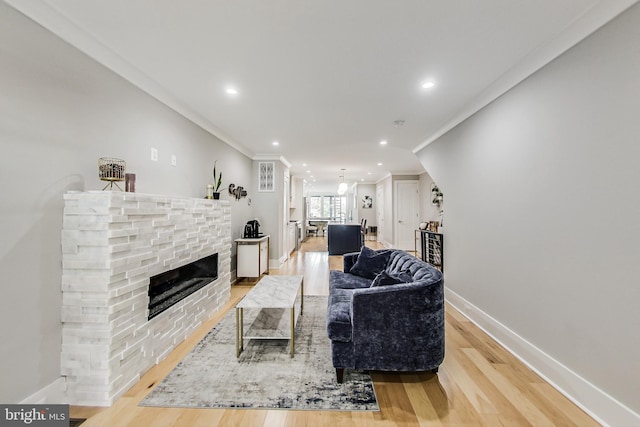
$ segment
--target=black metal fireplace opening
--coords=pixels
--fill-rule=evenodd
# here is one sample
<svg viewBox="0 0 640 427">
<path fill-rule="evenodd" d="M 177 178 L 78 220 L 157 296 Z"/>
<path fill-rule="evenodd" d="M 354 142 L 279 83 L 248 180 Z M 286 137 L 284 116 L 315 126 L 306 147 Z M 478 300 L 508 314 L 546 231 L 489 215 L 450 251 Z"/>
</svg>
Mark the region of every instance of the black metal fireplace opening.
<svg viewBox="0 0 640 427">
<path fill-rule="evenodd" d="M 148 316 L 149 320 L 153 318 L 180 301 L 218 278 L 218 254 L 216 253 L 183 266 L 157 275 L 150 278 Z"/>
</svg>

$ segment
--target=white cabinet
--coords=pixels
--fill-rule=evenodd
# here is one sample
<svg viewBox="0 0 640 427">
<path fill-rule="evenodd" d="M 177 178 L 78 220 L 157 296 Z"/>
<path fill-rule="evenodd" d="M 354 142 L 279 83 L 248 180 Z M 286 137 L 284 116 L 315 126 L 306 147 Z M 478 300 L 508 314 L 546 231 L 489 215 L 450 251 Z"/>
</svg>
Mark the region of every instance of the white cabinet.
<svg viewBox="0 0 640 427">
<path fill-rule="evenodd" d="M 236 275 L 238 278 L 245 277 L 259 277 L 261 274 L 269 272 L 268 266 L 269 258 L 269 236 L 265 236 L 261 238 L 246 238 L 236 239 L 237 267 Z"/>
<path fill-rule="evenodd" d="M 290 222 L 288 226 L 288 254 L 289 254 L 295 250 L 296 246 L 297 230 L 297 226 L 296 222 Z"/>
</svg>

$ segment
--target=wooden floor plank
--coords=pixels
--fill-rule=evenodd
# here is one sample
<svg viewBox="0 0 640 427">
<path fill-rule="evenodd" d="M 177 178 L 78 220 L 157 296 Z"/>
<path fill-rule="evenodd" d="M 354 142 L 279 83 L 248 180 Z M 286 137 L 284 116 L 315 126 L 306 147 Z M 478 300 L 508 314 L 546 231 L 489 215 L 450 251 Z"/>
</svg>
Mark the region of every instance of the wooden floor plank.
<svg viewBox="0 0 640 427">
<path fill-rule="evenodd" d="M 144 374 L 139 382 L 109 408 L 71 406 L 71 417 L 89 418 L 82 427 L 205 427 L 225 426 L 288 427 L 307 426 L 311 427 L 358 426 L 392 427 L 401 426 L 454 426 L 458 427 L 497 426 L 598 426 L 595 421 L 448 304 L 445 311 L 446 344 L 445 359 L 437 375 L 429 373 L 372 373 L 381 412 L 367 412 L 157 408 L 138 406 L 139 402 L 159 383 L 255 284 L 244 283 L 231 287 L 231 298 L 225 305 L 173 351 L 167 358 Z M 342 256 L 329 256 L 326 250 L 326 237 L 318 236 L 309 238 L 280 269 L 271 269 L 270 274 L 303 274 L 306 295 L 328 295 L 329 269 L 342 269 Z M 367 245 L 375 249 L 381 247 L 377 242 L 367 241 Z"/>
<path fill-rule="evenodd" d="M 554 426 L 553 422 L 522 393 L 518 387 L 512 383 L 504 376 L 503 376 L 476 348 L 462 350 L 473 362 L 478 368 L 502 393 L 514 407 L 515 406 L 527 421 L 536 426 Z"/>
<path fill-rule="evenodd" d="M 409 401 L 416 416 L 418 425 L 422 427 L 427 426 L 442 426 L 438 413 L 432 403 L 427 392 L 417 374 L 401 374 L 400 378 L 407 395 Z"/>
<path fill-rule="evenodd" d="M 530 384 L 530 388 L 536 397 L 532 399 L 536 406 L 546 411 L 551 411 L 553 419 L 560 419 L 567 420 L 566 426 L 585 427 L 598 427 L 600 424 L 587 414 L 574 403 L 567 399 L 559 399 L 555 398 L 558 392 L 550 384 L 542 382 Z"/>
</svg>

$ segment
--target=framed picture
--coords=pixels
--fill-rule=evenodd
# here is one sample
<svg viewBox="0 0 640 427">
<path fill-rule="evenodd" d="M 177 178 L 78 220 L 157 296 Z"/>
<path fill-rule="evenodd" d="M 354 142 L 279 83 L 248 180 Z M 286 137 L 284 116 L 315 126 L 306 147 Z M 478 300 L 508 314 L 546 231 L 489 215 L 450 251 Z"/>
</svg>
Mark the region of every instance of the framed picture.
<svg viewBox="0 0 640 427">
<path fill-rule="evenodd" d="M 258 162 L 259 171 L 259 175 L 258 192 L 271 192 L 275 191 L 275 162 Z"/>
<path fill-rule="evenodd" d="M 365 195 L 362 200 L 363 204 L 362 207 L 366 209 L 371 208 L 372 208 L 372 198 L 370 197 L 371 196 Z"/>
</svg>

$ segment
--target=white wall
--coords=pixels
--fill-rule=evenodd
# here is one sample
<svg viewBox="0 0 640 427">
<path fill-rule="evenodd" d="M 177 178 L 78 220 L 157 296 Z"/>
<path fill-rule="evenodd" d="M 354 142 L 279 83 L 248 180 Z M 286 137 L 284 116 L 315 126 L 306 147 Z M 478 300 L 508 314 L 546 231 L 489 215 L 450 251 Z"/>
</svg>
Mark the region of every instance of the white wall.
<svg viewBox="0 0 640 427">
<path fill-rule="evenodd" d="M 3 292 L 0 309 L 0 402 L 17 403 L 55 381 L 60 375 L 61 326 L 61 233 L 63 202 L 62 195 L 68 190 L 100 190 L 104 184 L 96 178 L 98 157 L 111 156 L 126 159 L 128 171 L 137 173 L 137 192 L 196 197 L 204 197 L 207 183 L 212 182 L 211 169 L 215 160 L 224 173 L 225 186 L 232 182 L 247 187 L 250 197 L 256 188 L 251 180 L 251 160 L 136 88 L 0 1 L 0 148 L 0 176 L 3 186 L 0 202 L 0 265 Z M 238 202 L 232 200 L 232 238 L 237 237 L 251 210 L 244 199 Z M 150 162 L 150 147 L 159 149 L 159 162 Z M 170 165 L 170 154 L 177 155 L 177 168 Z"/>
<path fill-rule="evenodd" d="M 356 206 L 358 214 L 358 223 L 362 219 L 366 219 L 368 227 L 377 225 L 376 210 L 377 201 L 376 200 L 376 188 L 375 184 L 357 184 L 356 201 Z M 372 200 L 372 208 L 363 208 L 363 200 L 365 195 L 370 197 Z"/>
<path fill-rule="evenodd" d="M 612 425 L 638 425 L 639 419 L 614 401 L 640 413 L 639 389 L 640 379 L 640 342 L 638 338 L 640 289 L 640 73 L 640 7 L 635 6 L 417 154 L 445 195 L 446 283 L 450 296 L 455 294 L 485 314 L 540 351 L 537 357 L 550 356 L 549 361 L 528 360 L 604 421 Z"/>
<path fill-rule="evenodd" d="M 287 167 L 278 159 L 267 159 L 253 161 L 253 169 L 252 188 L 257 188 L 259 176 L 259 162 L 273 162 L 275 179 L 274 184 L 274 191 L 270 192 L 260 192 L 254 191 L 252 197 L 252 205 L 254 209 L 254 217 L 247 218 L 245 222 L 255 217 L 260 223 L 260 232 L 266 234 L 270 235 L 270 255 L 269 253 L 270 264 L 272 268 L 278 268 L 283 258 L 284 243 L 282 238 L 283 231 L 282 227 L 284 214 L 283 208 L 285 194 L 284 187 L 284 174 Z M 287 216 L 289 211 L 287 207 Z"/>
</svg>

